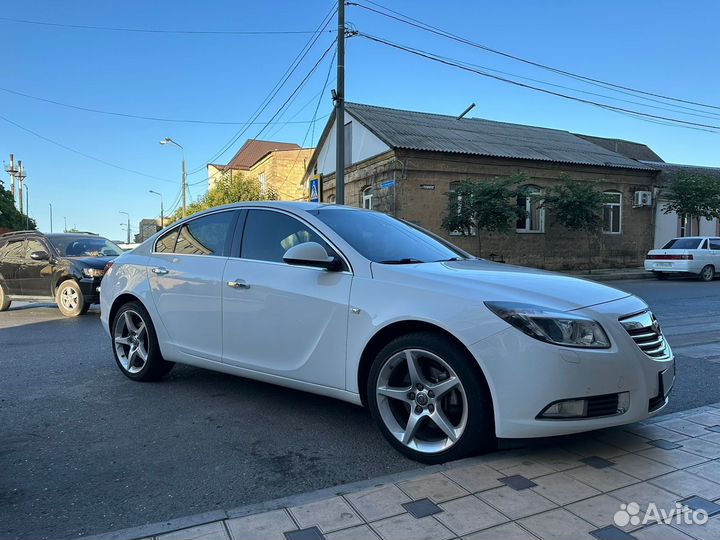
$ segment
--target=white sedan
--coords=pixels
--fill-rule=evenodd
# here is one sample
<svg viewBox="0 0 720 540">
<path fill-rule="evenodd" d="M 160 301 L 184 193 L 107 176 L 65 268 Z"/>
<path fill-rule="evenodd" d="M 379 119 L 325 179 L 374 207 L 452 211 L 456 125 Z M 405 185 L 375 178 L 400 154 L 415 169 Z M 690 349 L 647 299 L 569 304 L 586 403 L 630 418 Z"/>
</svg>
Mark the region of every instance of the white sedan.
<svg viewBox="0 0 720 540">
<path fill-rule="evenodd" d="M 715 276 L 716 272 L 720 271 L 720 238 L 714 237 L 683 237 L 672 239 L 660 249 L 650 250 L 647 255 L 644 266 L 646 271 L 652 271 L 658 279 L 663 279 L 671 275 L 694 274 L 702 281 L 712 281 Z"/>
<path fill-rule="evenodd" d="M 159 380 L 179 362 L 329 396 L 368 407 L 384 436 L 403 454 L 423 462 L 438 463 L 494 448 L 496 437 L 516 438 L 566 434 L 629 423 L 647 418 L 664 407 L 675 377 L 674 356 L 649 308 L 641 299 L 610 287 L 557 274 L 479 260 L 422 229 L 377 212 L 332 205 L 272 202 L 235 204 L 194 215 L 155 235 L 136 249 L 117 258 L 104 277 L 101 290 L 101 320 L 111 339 L 112 351 L 120 371 L 132 380 Z"/>
</svg>

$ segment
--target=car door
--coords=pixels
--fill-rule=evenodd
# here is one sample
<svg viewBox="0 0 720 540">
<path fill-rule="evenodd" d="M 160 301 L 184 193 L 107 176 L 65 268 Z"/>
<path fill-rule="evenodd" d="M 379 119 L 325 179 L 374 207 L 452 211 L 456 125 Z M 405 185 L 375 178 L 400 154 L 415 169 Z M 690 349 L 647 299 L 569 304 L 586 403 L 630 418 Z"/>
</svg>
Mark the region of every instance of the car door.
<svg viewBox="0 0 720 540">
<path fill-rule="evenodd" d="M 342 271 L 332 272 L 321 269 L 286 264 L 283 260 L 284 251 L 302 242 L 313 241 L 325 246 L 330 254 L 339 254 L 308 223 L 290 214 L 270 209 L 250 209 L 245 216 L 241 248 L 227 261 L 223 280 L 223 360 L 231 365 L 340 389 L 345 389 L 346 343 L 349 299 L 353 277 L 345 262 Z"/>
<path fill-rule="evenodd" d="M 19 270 L 19 275 L 21 282 L 22 295 L 39 296 L 51 296 L 51 292 L 52 266 L 49 260 L 35 260 L 31 258 L 31 254 L 35 252 L 44 252 L 49 255 L 50 251 L 47 245 L 39 238 L 27 238 L 25 245 L 23 260 Z"/>
<path fill-rule="evenodd" d="M 710 251 L 709 246 L 709 240 L 705 237 L 700 243 L 699 247 L 692 252 L 694 261 L 695 271 L 699 272 L 708 264 L 712 264 Z"/>
<path fill-rule="evenodd" d="M 157 240 L 148 263 L 148 277 L 153 299 L 163 325 L 171 341 L 180 353 L 196 358 L 207 359 L 220 362 L 222 355 L 222 308 L 221 301 L 223 272 L 226 264 L 237 217 L 237 210 L 226 210 L 200 216 L 172 229 Z"/>
<path fill-rule="evenodd" d="M 19 275 L 24 256 L 24 237 L 17 239 L 9 239 L 0 251 L 0 274 L 7 288 L 7 293 L 11 295 L 21 295 L 21 282 L 19 279 Z"/>
<path fill-rule="evenodd" d="M 716 274 L 720 274 L 720 238 L 709 238 L 709 256 L 711 262 L 714 266 Z"/>
</svg>

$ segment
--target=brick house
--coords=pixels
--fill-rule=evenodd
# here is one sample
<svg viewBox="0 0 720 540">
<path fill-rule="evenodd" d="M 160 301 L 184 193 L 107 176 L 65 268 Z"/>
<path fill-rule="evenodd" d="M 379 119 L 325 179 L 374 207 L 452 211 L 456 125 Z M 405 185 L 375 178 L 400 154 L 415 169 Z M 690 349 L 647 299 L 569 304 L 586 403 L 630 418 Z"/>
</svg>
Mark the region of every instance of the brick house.
<svg viewBox="0 0 720 540">
<path fill-rule="evenodd" d="M 213 189 L 219 179 L 224 172 L 243 174 L 250 178 L 254 178 L 259 181 L 263 189 L 274 189 L 279 196 L 280 200 L 301 200 L 304 196 L 301 182 L 313 149 L 309 148 L 301 148 L 298 144 L 248 139 L 227 165 L 208 164 L 207 168 L 208 184 L 208 190 Z"/>
<path fill-rule="evenodd" d="M 558 182 L 563 172 L 613 195 L 613 199 L 604 210 L 604 231 L 593 247 L 595 266 L 639 266 L 653 243 L 653 207 L 633 205 L 635 192 L 652 192 L 657 168 L 607 147 L 612 143 L 627 143 L 626 154 L 633 148 L 650 161 L 661 158 L 642 144 L 606 139 L 604 146 L 592 141 L 593 137 L 576 135 L 565 131 L 469 118 L 464 118 L 346 103 L 345 156 L 346 175 L 345 204 L 379 210 L 416 223 L 449 240 L 471 253 L 476 253 L 477 238 L 454 235 L 442 229 L 441 222 L 447 207 L 448 194 L 458 182 L 468 179 L 479 181 L 523 172 L 529 177 L 528 188 L 537 193 Z M 582 268 L 587 262 L 585 234 L 571 232 L 554 223 L 552 215 L 531 199 L 522 199 L 517 202 L 528 210 L 528 218 L 517 223 L 515 230 L 508 234 L 480 232 L 484 257 L 507 262 L 552 269 Z M 323 202 L 334 202 L 335 123 L 332 115 L 309 162 L 305 182 L 313 174 L 323 174 Z"/>
</svg>

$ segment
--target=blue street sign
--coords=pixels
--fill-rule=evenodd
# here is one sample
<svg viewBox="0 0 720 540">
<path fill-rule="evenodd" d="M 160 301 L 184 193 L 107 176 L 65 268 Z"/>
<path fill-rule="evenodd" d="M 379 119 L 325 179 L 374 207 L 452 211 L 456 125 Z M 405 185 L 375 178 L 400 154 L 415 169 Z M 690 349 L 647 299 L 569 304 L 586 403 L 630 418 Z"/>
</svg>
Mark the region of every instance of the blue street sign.
<svg viewBox="0 0 720 540">
<path fill-rule="evenodd" d="M 395 180 L 388 180 L 390 181 L 385 181 L 380 184 L 381 188 L 386 189 L 387 189 L 394 186 L 395 184 Z"/>
<path fill-rule="evenodd" d="M 309 182 L 310 190 L 310 202 L 319 202 L 320 198 L 319 190 L 320 188 L 319 186 L 320 180 L 318 176 L 314 176 L 316 177 L 311 178 Z"/>
</svg>

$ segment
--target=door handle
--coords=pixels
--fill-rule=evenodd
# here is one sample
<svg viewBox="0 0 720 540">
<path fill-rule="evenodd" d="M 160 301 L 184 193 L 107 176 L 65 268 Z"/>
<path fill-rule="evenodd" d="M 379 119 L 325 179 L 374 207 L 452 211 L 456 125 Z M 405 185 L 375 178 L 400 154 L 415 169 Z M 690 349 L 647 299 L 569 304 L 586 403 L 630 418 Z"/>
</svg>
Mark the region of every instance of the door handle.
<svg viewBox="0 0 720 540">
<path fill-rule="evenodd" d="M 227 282 L 227 286 L 237 289 L 249 289 L 250 285 L 244 280 L 240 279 L 236 279 L 236 280 Z"/>
<path fill-rule="evenodd" d="M 170 271 L 163 267 L 156 267 L 151 269 L 151 271 L 157 275 L 165 275 L 169 273 L 169 272 Z"/>
</svg>

